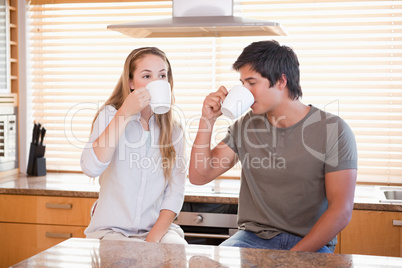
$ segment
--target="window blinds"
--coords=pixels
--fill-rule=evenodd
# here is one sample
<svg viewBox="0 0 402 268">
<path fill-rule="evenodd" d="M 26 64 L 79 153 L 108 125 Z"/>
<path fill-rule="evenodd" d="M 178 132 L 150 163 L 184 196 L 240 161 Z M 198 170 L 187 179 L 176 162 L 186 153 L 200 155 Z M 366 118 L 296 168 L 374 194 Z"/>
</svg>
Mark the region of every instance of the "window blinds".
<svg viewBox="0 0 402 268">
<path fill-rule="evenodd" d="M 95 112 L 111 93 L 122 71 L 125 58 L 132 49 L 144 46 L 156 46 L 165 51 L 173 67 L 176 102 L 175 113 L 182 123 L 186 132 L 187 150 L 189 154 L 197 129 L 202 103 L 206 95 L 223 85 L 229 88 L 239 83 L 239 75 L 230 68 L 243 48 L 252 42 L 267 39 L 276 39 L 282 44 L 292 47 L 298 55 L 301 66 L 301 82 L 304 95 L 301 101 L 340 115 L 350 125 L 356 136 L 359 155 L 358 182 L 402 183 L 402 1 L 277 1 L 247 0 L 234 2 L 234 15 L 280 22 L 289 35 L 278 37 L 176 38 L 150 39 L 135 39 L 107 29 L 108 24 L 171 17 L 171 1 L 100 1 L 96 3 L 75 3 L 67 0 L 57 1 L 36 0 L 29 3 L 30 30 L 31 78 L 34 119 L 44 124 L 48 130 L 46 140 L 47 169 L 59 171 L 80 171 L 79 160 L 82 148 L 87 139 Z M 213 137 L 213 145 L 217 144 L 224 135 L 230 120 L 223 117 L 218 120 Z M 239 176 L 238 167 L 230 175 Z"/>
</svg>

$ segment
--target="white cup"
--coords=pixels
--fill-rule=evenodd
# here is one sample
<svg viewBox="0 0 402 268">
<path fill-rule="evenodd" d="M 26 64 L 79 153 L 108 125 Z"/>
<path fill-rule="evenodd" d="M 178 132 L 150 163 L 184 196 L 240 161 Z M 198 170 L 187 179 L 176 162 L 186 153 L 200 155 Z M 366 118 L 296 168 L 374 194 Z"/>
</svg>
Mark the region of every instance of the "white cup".
<svg viewBox="0 0 402 268">
<path fill-rule="evenodd" d="M 171 88 L 169 82 L 168 82 L 164 80 L 156 80 L 147 84 L 146 87 L 150 94 L 151 95 L 150 104 L 152 111 L 156 114 L 163 114 L 167 113 L 170 109 L 171 103 Z"/>
<path fill-rule="evenodd" d="M 254 97 L 248 89 L 241 85 L 236 85 L 230 90 L 223 103 L 221 109 L 222 113 L 226 116 L 233 120 L 237 118 L 247 111 L 254 102 Z"/>
</svg>

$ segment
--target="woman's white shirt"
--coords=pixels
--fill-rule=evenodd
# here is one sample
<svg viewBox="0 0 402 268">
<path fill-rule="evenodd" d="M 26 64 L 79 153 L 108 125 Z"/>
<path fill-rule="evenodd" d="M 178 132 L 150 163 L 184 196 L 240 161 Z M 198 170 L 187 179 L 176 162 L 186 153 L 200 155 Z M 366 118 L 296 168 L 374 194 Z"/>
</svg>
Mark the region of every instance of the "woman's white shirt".
<svg viewBox="0 0 402 268">
<path fill-rule="evenodd" d="M 104 231 L 111 230 L 122 233 L 126 236 L 136 235 L 150 231 L 158 218 L 160 210 L 165 209 L 171 210 L 177 214 L 180 212 L 184 198 L 184 188 L 187 162 L 184 156 L 184 133 L 180 127 L 175 128 L 173 134 L 173 142 L 176 152 L 176 161 L 172 171 L 172 183 L 166 185 L 162 167 L 162 160 L 159 145 L 159 136 L 160 130 L 155 121 L 155 116 L 151 117 L 149 123 L 149 135 L 145 135 L 140 120 L 140 114 L 132 116 L 123 133 L 115 150 L 112 160 L 107 163 L 100 162 L 95 155 L 92 144 L 100 135 L 113 118 L 117 111 L 113 106 L 106 106 L 99 114 L 94 123 L 93 130 L 81 156 L 81 167 L 84 173 L 91 177 L 99 177 L 100 189 L 98 203 L 94 214 L 88 227 L 85 231 L 87 237 L 100 237 Z M 147 148 L 147 139 L 150 139 L 150 146 L 148 151 Z"/>
</svg>

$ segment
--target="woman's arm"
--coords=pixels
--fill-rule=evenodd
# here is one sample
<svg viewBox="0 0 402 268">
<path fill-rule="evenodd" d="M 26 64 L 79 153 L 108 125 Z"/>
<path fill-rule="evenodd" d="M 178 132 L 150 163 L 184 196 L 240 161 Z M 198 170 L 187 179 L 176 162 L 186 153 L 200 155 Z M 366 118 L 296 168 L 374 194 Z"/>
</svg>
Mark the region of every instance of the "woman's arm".
<svg viewBox="0 0 402 268">
<path fill-rule="evenodd" d="M 93 149 L 96 156 L 99 161 L 105 163 L 111 161 L 113 154 L 121 136 L 124 132 L 129 120 L 123 113 L 120 108 L 120 110 L 118 110 L 113 118 L 102 133 L 92 144 Z"/>
<path fill-rule="evenodd" d="M 110 162 L 105 163 L 100 161 L 94 152 L 93 146 L 93 142 L 102 134 L 112 119 L 115 115 L 117 111 L 114 107 L 108 105 L 99 111 L 99 112 L 95 121 L 94 120 L 92 131 L 90 135 L 89 139 L 84 148 L 81 155 L 80 163 L 82 170 L 87 176 L 92 177 L 97 177 L 106 169 Z"/>
<path fill-rule="evenodd" d="M 162 209 L 164 210 L 161 210 L 158 218 L 156 222 L 149 233 L 146 239 L 147 242 L 159 242 L 166 233 L 168 230 L 176 215 L 174 212 L 166 209 Z"/>
<path fill-rule="evenodd" d="M 123 134 L 127 125 L 130 120 L 131 116 L 138 113 L 144 109 L 149 103 L 149 93 L 145 88 L 141 88 L 131 92 L 122 105 L 108 125 L 98 138 L 94 141 L 92 146 L 95 154 L 99 161 L 105 163 L 109 162 L 112 158 L 116 147 L 122 134 Z"/>
</svg>

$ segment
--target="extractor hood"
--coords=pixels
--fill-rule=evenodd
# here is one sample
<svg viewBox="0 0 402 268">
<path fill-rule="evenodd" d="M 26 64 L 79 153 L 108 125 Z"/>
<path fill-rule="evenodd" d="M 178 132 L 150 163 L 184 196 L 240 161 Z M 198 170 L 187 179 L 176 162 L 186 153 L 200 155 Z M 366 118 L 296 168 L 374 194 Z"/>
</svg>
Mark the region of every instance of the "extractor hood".
<svg viewBox="0 0 402 268">
<path fill-rule="evenodd" d="M 108 25 L 107 28 L 137 38 L 185 37 L 217 37 L 240 36 L 269 36 L 286 35 L 285 31 L 281 28 L 280 24 L 276 22 L 233 16 L 233 0 L 173 0 L 173 14 L 172 18 L 154 20 L 130 22 L 120 24 Z"/>
</svg>

